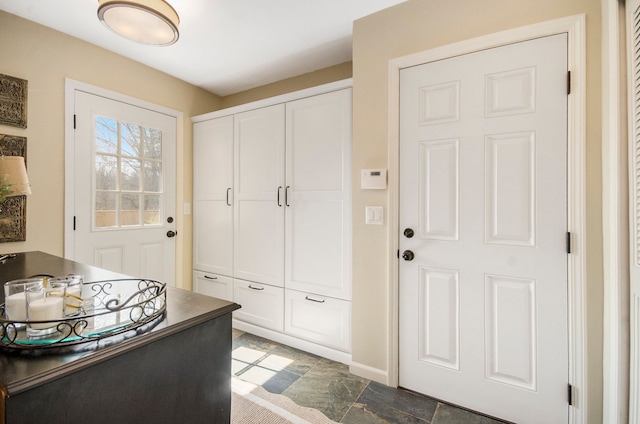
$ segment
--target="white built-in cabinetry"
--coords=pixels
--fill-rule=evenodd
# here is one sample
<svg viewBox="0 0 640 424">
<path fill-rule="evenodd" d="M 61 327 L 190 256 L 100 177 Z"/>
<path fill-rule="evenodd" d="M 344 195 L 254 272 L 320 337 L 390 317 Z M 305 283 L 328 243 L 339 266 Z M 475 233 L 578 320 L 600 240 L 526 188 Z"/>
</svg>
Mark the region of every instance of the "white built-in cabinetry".
<svg viewBox="0 0 640 424">
<path fill-rule="evenodd" d="M 350 359 L 351 282 L 351 154 L 352 110 L 350 81 L 345 81 L 200 116 L 194 118 L 194 291 L 234 301 L 243 307 L 234 313 L 234 327 L 344 362 Z"/>
</svg>

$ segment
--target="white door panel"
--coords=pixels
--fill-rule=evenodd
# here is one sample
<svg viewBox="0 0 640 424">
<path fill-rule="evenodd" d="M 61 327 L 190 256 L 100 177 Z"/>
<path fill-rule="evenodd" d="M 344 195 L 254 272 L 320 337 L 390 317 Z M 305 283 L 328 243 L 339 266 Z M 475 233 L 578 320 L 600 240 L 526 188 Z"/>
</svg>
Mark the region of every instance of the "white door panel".
<svg viewBox="0 0 640 424">
<path fill-rule="evenodd" d="M 198 122 L 194 126 L 194 268 L 200 270 L 228 276 L 233 276 L 233 154 L 233 115 L 210 120 Z"/>
<path fill-rule="evenodd" d="M 567 155 L 566 35 L 558 35 L 448 59 L 401 70 L 400 165 L 400 249 L 414 252 L 413 261 L 400 260 L 400 385 L 493 416 L 522 423 L 566 422 L 568 415 L 567 391 L 568 377 L 567 273 L 566 235 L 567 231 L 566 171 Z M 409 239 L 401 233 L 411 227 L 415 235 Z"/>
<path fill-rule="evenodd" d="M 234 118 L 234 153 L 235 157 L 234 184 L 235 188 L 234 203 L 234 277 L 246 280 L 265 283 L 282 287 L 284 283 L 284 208 L 285 198 L 284 169 L 285 151 L 284 104 L 238 113 Z"/>
<path fill-rule="evenodd" d="M 75 202 L 74 209 L 75 223 L 73 260 L 136 277 L 154 279 L 173 285 L 175 276 L 175 239 L 167 236 L 168 231 L 175 231 L 175 164 L 176 118 L 161 113 L 80 91 L 75 91 L 76 127 L 74 145 L 74 160 Z"/>
<path fill-rule="evenodd" d="M 351 112 L 351 88 L 290 102 L 286 106 L 286 188 L 285 283 L 288 288 L 347 300 L 351 300 L 351 181 L 350 172 L 352 127 Z"/>
</svg>

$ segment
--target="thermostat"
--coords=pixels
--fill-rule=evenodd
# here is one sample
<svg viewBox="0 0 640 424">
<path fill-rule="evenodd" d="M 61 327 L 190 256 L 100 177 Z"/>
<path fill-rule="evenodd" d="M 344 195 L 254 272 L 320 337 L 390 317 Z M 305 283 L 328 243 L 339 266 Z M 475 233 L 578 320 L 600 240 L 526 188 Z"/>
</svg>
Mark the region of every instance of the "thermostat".
<svg viewBox="0 0 640 424">
<path fill-rule="evenodd" d="M 361 172 L 361 189 L 387 189 L 387 169 L 362 169 Z"/>
</svg>

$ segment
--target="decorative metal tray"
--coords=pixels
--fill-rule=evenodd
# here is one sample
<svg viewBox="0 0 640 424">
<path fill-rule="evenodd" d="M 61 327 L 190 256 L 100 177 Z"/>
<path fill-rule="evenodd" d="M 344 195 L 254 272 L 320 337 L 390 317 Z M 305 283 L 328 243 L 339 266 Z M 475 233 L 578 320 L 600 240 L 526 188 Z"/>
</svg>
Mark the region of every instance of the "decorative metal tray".
<svg viewBox="0 0 640 424">
<path fill-rule="evenodd" d="M 56 348 L 96 341 L 136 330 L 134 334 L 146 331 L 164 319 L 166 307 L 166 284 L 157 281 L 144 279 L 119 279 L 84 283 L 82 289 L 82 304 L 80 310 L 76 315 L 50 321 L 12 321 L 5 318 L 5 304 L 0 304 L 0 348 L 15 350 L 38 350 Z M 38 325 L 49 323 L 55 326 L 56 332 L 45 337 L 32 338 L 27 335 L 26 326 L 37 323 Z"/>
</svg>

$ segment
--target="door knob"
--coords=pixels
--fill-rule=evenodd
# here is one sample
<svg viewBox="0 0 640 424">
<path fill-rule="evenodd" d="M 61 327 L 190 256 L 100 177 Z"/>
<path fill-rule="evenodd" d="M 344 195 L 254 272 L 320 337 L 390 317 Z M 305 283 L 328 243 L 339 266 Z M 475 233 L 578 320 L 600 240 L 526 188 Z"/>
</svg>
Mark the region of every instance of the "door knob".
<svg viewBox="0 0 640 424">
<path fill-rule="evenodd" d="M 414 253 L 410 250 L 405 250 L 402 254 L 402 258 L 406 261 L 412 261 L 414 258 Z"/>
<path fill-rule="evenodd" d="M 168 230 L 166 234 L 167 236 L 167 237 L 171 238 L 176 236 L 177 234 L 176 232 L 169 230 L 169 232 Z"/>
<path fill-rule="evenodd" d="M 406 228 L 403 233 L 405 237 L 410 238 L 412 238 L 414 235 L 414 230 L 410 228 Z"/>
</svg>

